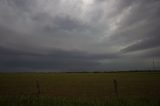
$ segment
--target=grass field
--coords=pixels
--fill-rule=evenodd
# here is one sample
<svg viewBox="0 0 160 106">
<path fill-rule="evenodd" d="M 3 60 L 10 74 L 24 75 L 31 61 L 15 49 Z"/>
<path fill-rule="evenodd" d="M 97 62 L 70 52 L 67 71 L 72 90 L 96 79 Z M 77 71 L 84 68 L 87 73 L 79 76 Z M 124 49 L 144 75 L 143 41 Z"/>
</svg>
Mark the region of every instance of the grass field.
<svg viewBox="0 0 160 106">
<path fill-rule="evenodd" d="M 117 80 L 117 88 L 119 96 L 118 98 L 145 98 L 147 99 L 125 99 L 126 103 L 130 106 L 129 104 L 133 104 L 134 100 L 140 102 L 134 102 L 139 104 L 144 103 L 148 104 L 150 105 L 143 105 L 146 106 L 151 106 L 149 103 L 153 103 L 152 104 L 152 106 L 157 106 L 160 105 L 159 100 L 156 99 L 160 97 L 160 73 L 156 72 L 121 72 L 119 73 L 11 73 L 13 74 L 1 73 L 0 75 L 0 106 L 4 103 L 11 103 L 14 101 L 10 98 L 12 98 L 16 97 L 20 99 L 16 99 L 14 103 L 18 103 L 22 101 L 29 101 L 31 102 L 36 100 L 35 96 L 40 95 L 40 97 L 63 98 L 75 99 L 80 100 L 78 99 L 85 101 L 96 100 L 105 101 L 111 98 L 117 98 L 114 86 L 113 79 Z M 119 104 L 118 103 L 123 101 L 124 102 L 123 100 L 112 100 L 111 99 L 110 104 L 114 103 L 113 102 L 117 104 L 117 105 L 109 105 L 110 106 L 124 106 L 122 105 L 118 105 Z M 80 104 L 80 102 L 78 101 L 72 101 L 70 105 L 68 106 L 86 106 L 84 105 L 85 103 L 82 105 L 72 105 L 77 103 Z M 88 103 L 91 104 L 95 104 L 95 106 L 107 106 L 102 103 L 101 105 L 98 103 Z M 45 102 L 47 102 L 47 100 L 43 98 L 38 103 Z M 64 102 L 67 104 L 66 101 L 59 101 L 55 103 Z M 31 100 L 27 97 L 34 96 Z M 37 89 L 37 82 L 39 87 Z M 152 98 L 152 100 L 148 99 L 148 98 Z M 153 100 L 158 100 L 157 101 L 152 102 L 154 101 Z M 93 106 L 91 105 L 86 105 L 87 106 Z M 156 104 L 154 105 L 153 104 L 154 102 Z M 59 105 L 62 106 L 66 106 L 64 105 Z M 54 101 L 56 100 L 51 100 Z"/>
<path fill-rule="evenodd" d="M 160 99 L 150 98 L 120 98 L 108 99 L 104 101 L 84 101 L 76 99 L 72 99 L 56 98 L 40 97 L 41 98 L 33 97 L 28 97 L 24 96 L 26 97 L 0 97 L 0 106 L 160 106 Z"/>
</svg>

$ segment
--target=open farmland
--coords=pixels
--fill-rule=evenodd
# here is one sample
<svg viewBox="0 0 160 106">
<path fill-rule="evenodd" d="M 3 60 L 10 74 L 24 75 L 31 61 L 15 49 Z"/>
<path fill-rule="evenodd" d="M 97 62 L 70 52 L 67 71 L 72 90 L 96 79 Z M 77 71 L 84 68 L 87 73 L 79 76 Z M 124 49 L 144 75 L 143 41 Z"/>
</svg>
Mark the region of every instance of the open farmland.
<svg viewBox="0 0 160 106">
<path fill-rule="evenodd" d="M 160 73 L 156 72 L 150 73 L 152 72 L 121 72 L 117 73 L 11 73 L 0 73 L 0 106 L 159 106 L 160 104 Z M 116 88 L 114 81 L 117 80 Z"/>
<path fill-rule="evenodd" d="M 20 73 L 4 74 L 0 74 L 0 96 L 4 96 L 8 95 L 13 96 L 22 96 L 38 95 L 43 96 L 64 97 L 84 98 L 95 99 L 95 98 L 102 99 L 110 97 L 115 97 L 116 95 L 113 80 L 116 79 L 118 84 L 117 85 L 118 95 L 122 97 L 158 97 L 160 96 L 160 73 L 142 72 L 122 72 L 118 73 Z M 37 89 L 37 83 L 39 87 Z"/>
</svg>

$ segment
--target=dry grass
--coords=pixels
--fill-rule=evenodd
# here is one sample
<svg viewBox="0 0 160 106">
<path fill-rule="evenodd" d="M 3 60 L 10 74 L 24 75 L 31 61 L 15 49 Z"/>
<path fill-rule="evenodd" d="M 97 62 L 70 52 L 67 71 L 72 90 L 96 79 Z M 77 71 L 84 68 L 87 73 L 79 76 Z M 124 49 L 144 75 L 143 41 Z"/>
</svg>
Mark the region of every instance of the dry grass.
<svg viewBox="0 0 160 106">
<path fill-rule="evenodd" d="M 99 99 L 104 99 L 112 97 L 116 96 L 115 95 L 113 81 L 115 78 L 118 82 L 118 87 L 119 95 L 122 97 L 158 97 L 160 96 L 160 73 L 155 73 L 143 72 L 137 73 L 125 72 L 123 73 L 24 73 L 0 74 L 0 95 L 3 96 L 7 95 L 16 96 L 14 95 L 20 96 L 24 95 L 28 96 L 37 94 L 37 92 L 36 83 L 37 79 L 40 84 L 41 96 L 45 96 L 64 97 L 68 97 L 92 99 L 98 98 Z"/>
</svg>

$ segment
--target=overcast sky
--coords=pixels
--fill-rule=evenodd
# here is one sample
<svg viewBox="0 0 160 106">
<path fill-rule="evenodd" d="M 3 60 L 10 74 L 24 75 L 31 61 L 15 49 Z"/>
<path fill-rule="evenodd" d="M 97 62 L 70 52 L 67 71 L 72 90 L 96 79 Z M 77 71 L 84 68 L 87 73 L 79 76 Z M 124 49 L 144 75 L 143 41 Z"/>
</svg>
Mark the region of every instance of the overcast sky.
<svg viewBox="0 0 160 106">
<path fill-rule="evenodd" d="M 160 59 L 160 0 L 0 0 L 0 70 L 4 71 L 73 71 L 116 70 L 128 70 L 149 69 L 153 69 L 153 57 L 157 68 L 159 68 L 160 64 L 159 57 Z"/>
</svg>

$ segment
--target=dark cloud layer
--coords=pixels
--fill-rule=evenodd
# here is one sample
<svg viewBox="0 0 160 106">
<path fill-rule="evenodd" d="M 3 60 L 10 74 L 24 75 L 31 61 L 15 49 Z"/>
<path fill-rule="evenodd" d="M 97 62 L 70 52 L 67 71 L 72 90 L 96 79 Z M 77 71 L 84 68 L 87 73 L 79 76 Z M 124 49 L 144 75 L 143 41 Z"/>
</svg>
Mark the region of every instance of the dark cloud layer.
<svg viewBox="0 0 160 106">
<path fill-rule="evenodd" d="M 37 53 L 32 53 L 15 50 L 13 50 L 1 47 L 0 50 L 0 60 L 1 58 L 0 65 L 0 69 L 11 70 L 16 70 L 14 69 L 21 71 L 25 69 L 28 69 L 33 71 L 38 69 L 40 70 L 47 69 L 45 70 L 62 71 L 71 71 L 75 70 L 79 71 L 83 71 L 87 69 L 88 71 L 91 70 L 103 69 L 103 68 L 99 61 L 101 60 L 108 59 L 113 59 L 119 57 L 118 55 L 112 54 L 91 54 L 75 51 L 70 51 L 58 50 L 54 50 L 48 54 L 42 54 L 44 55 Z"/>
<path fill-rule="evenodd" d="M 150 38 L 146 38 L 145 40 L 145 38 L 138 42 L 130 46 L 129 46 L 122 50 L 122 51 L 127 52 L 139 51 L 140 50 L 149 49 L 153 48 L 160 47 L 160 43 L 159 39 L 160 41 L 160 36 L 153 36 Z"/>
<path fill-rule="evenodd" d="M 6 71 L 71 71 L 110 70 L 122 70 L 151 69 L 153 57 L 156 57 L 157 67 L 159 67 L 160 35 L 159 27 L 160 27 L 160 0 L 86 0 L 0 0 L 0 71 Z"/>
</svg>

